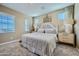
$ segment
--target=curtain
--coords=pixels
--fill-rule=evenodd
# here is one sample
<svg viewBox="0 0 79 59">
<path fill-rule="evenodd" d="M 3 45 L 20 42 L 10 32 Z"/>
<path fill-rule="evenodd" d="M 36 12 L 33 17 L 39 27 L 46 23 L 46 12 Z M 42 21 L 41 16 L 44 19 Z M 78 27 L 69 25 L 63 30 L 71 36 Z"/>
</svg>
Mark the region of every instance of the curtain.
<svg viewBox="0 0 79 59">
<path fill-rule="evenodd" d="M 27 32 L 31 32 L 32 26 L 32 20 L 28 19 L 26 19 L 25 22 L 25 31 Z"/>
<path fill-rule="evenodd" d="M 41 21 L 40 17 L 35 17 L 34 20 L 34 26 L 36 32 L 40 27 L 41 23 Z"/>
<path fill-rule="evenodd" d="M 73 8 L 75 7 L 72 6 L 70 7 L 65 8 L 65 21 L 64 22 L 68 24 L 73 24 L 74 23 L 73 20 L 74 17 L 73 12 Z"/>
</svg>

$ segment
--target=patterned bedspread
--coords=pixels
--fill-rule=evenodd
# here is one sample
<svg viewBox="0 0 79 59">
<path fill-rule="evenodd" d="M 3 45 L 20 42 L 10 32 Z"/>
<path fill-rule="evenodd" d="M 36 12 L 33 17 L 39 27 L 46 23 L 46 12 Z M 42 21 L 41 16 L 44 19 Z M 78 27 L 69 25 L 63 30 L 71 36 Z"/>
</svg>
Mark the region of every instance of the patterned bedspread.
<svg viewBox="0 0 79 59">
<path fill-rule="evenodd" d="M 57 38 L 56 34 L 52 34 L 42 33 L 38 33 L 34 32 L 36 33 L 30 33 L 22 35 L 21 40 L 22 38 L 22 45 L 26 48 L 30 50 L 32 52 L 38 54 L 42 56 L 48 55 L 49 56 L 53 55 L 53 52 L 56 47 L 56 42 Z"/>
</svg>

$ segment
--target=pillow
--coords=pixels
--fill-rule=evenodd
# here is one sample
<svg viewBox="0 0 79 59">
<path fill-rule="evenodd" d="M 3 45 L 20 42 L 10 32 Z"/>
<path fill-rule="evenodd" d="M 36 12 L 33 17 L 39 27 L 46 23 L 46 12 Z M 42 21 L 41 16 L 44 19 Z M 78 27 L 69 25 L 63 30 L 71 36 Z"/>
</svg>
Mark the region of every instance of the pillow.
<svg viewBox="0 0 79 59">
<path fill-rule="evenodd" d="M 57 33 L 55 29 L 45 29 L 45 33 L 56 34 Z"/>
<path fill-rule="evenodd" d="M 43 23 L 40 28 L 47 29 L 57 28 L 56 27 L 56 26 L 50 23 Z"/>
<path fill-rule="evenodd" d="M 43 33 L 44 33 L 44 29 L 38 29 L 38 31 L 36 32 Z"/>
<path fill-rule="evenodd" d="M 64 24 L 66 34 L 67 33 L 72 33 L 72 25 L 70 24 Z"/>
</svg>

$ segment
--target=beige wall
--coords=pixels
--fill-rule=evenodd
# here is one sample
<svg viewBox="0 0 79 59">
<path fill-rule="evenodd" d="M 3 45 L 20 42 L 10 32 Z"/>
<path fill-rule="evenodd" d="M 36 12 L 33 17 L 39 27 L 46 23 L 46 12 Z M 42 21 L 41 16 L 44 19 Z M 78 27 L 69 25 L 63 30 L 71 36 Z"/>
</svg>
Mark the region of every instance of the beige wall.
<svg viewBox="0 0 79 59">
<path fill-rule="evenodd" d="M 53 17 L 52 18 L 52 23 L 56 25 L 59 25 L 57 24 L 62 25 L 63 23 L 63 22 L 58 20 L 58 16 L 57 18 L 58 13 L 60 13 L 65 10 L 62 9 L 60 10 L 58 10 L 54 12 L 49 13 L 49 16 Z"/>
<path fill-rule="evenodd" d="M 27 17 L 23 14 L 8 8 L 1 5 L 0 6 L 0 12 L 4 12 L 9 14 L 15 16 L 16 27 L 16 31 L 13 33 L 4 33 L 0 34 L 0 43 L 6 42 L 9 41 L 14 40 L 20 37 L 20 35 L 24 33 L 24 22 L 25 18 L 29 19 L 33 19 L 32 18 L 27 16 Z"/>
</svg>

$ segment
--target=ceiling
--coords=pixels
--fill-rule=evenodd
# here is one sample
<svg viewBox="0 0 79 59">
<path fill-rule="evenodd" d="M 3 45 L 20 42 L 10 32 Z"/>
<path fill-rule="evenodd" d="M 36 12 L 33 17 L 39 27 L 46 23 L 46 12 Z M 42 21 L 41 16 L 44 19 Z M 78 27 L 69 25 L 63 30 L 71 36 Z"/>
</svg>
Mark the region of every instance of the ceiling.
<svg viewBox="0 0 79 59">
<path fill-rule="evenodd" d="M 58 9 L 60 9 L 66 7 L 73 4 L 69 3 L 4 3 L 1 5 L 3 5 L 9 8 L 13 9 L 22 13 L 29 16 L 37 16 L 48 13 L 49 12 L 54 11 Z"/>
</svg>

